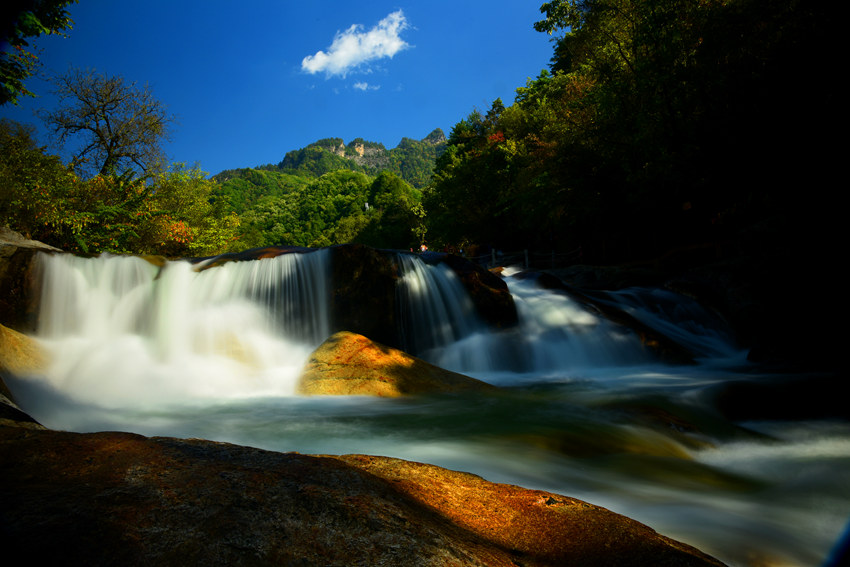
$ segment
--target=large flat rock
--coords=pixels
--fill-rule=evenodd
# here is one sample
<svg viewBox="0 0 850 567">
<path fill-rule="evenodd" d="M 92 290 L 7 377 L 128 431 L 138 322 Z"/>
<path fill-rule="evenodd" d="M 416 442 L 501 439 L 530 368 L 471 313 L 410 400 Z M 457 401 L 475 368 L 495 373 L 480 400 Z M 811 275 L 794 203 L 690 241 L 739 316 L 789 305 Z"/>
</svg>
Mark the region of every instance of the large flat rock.
<svg viewBox="0 0 850 567">
<path fill-rule="evenodd" d="M 67 565 L 475 565 L 500 566 L 599 565 L 638 566 L 719 566 L 718 562 L 691 547 L 662 536 L 642 524 L 593 505 L 556 494 L 491 483 L 479 477 L 424 464 L 381 457 L 354 455 L 336 457 L 274 452 L 202 440 L 181 440 L 112 432 L 81 434 L 0 425 L 0 537 L 5 555 L 26 557 L 28 562 Z"/>
</svg>

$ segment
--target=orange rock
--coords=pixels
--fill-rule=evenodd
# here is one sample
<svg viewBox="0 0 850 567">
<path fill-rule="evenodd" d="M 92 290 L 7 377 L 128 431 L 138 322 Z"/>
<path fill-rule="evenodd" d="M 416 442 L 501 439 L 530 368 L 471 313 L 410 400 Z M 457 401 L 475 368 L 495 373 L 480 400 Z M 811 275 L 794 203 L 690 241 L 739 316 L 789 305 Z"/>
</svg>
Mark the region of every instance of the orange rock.
<svg viewBox="0 0 850 567">
<path fill-rule="evenodd" d="M 495 389 L 495 387 L 476 379 L 440 368 L 399 350 L 376 343 L 361 335 L 348 332 L 339 332 L 330 337 L 312 353 L 301 376 L 297 390 L 302 395 L 367 395 L 389 397 L 436 392 L 448 392 L 477 390 L 486 391 Z"/>
<path fill-rule="evenodd" d="M 0 373 L 5 372 L 20 376 L 36 373 L 44 370 L 46 363 L 46 356 L 37 342 L 28 336 L 0 324 Z"/>
<path fill-rule="evenodd" d="M 661 565 L 718 567 L 723 564 L 691 547 L 662 536 L 646 526 L 601 508 L 557 494 L 492 483 L 473 475 L 397 459 L 353 455 L 338 457 L 279 453 L 209 441 L 156 438 L 113 432 L 83 434 L 0 426 L 0 539 L 8 556 L 24 555 L 33 563 L 72 565 L 357 565 L 540 567 L 562 565 L 640 567 Z"/>
</svg>

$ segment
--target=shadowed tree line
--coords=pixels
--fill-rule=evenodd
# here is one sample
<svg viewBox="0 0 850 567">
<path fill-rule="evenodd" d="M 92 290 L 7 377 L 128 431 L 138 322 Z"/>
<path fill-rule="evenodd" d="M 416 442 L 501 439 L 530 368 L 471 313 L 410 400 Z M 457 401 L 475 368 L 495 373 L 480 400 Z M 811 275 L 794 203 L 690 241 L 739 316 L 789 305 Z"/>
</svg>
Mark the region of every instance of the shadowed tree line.
<svg viewBox="0 0 850 567">
<path fill-rule="evenodd" d="M 504 249 L 530 248 L 564 250 L 582 249 L 584 261 L 609 263 L 651 257 L 681 246 L 741 241 L 742 234 L 754 231 L 773 244 L 789 239 L 789 229 L 810 249 L 831 237 L 822 231 L 830 209 L 828 196 L 837 164 L 837 146 L 825 133 L 839 116 L 835 75 L 838 44 L 836 8 L 829 4 L 787 0 L 562 0 L 544 3 L 535 29 L 554 35 L 551 66 L 518 90 L 515 102 L 507 107 L 499 99 L 486 111 L 476 110 L 454 126 L 424 198 L 431 241 L 486 243 Z"/>
</svg>

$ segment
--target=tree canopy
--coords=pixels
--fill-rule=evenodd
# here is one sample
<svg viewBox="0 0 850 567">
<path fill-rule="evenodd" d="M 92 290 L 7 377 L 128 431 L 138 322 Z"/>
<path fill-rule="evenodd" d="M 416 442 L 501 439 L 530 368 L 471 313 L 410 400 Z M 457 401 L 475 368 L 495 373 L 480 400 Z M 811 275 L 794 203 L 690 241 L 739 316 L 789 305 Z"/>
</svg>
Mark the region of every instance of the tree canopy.
<svg viewBox="0 0 850 567">
<path fill-rule="evenodd" d="M 39 65 L 38 55 L 27 40 L 41 35 L 62 34 L 72 28 L 73 22 L 66 7 L 78 0 L 6 0 L 3 5 L 0 33 L 0 105 L 10 103 L 17 104 L 20 96 L 36 96 L 24 86 L 24 82 L 34 74 Z"/>
<path fill-rule="evenodd" d="M 121 175 L 96 175 L 84 180 L 34 141 L 32 128 L 3 119 L 0 123 L 0 222 L 25 235 L 71 252 L 86 253 L 134 253 L 157 254 L 176 257 L 209 255 L 231 250 L 237 245 L 239 219 L 210 197 L 215 186 L 200 169 L 177 164 L 148 180 L 134 176 L 131 172 Z"/>
<path fill-rule="evenodd" d="M 120 76 L 110 76 L 90 70 L 72 69 L 54 79 L 55 93 L 59 99 L 59 105 L 55 110 L 42 112 L 42 117 L 61 145 L 75 144 L 71 167 L 88 175 L 121 174 L 131 169 L 139 173 L 153 173 L 162 169 L 166 160 L 161 146 L 168 137 L 170 127 L 175 119 L 167 111 L 166 106 L 154 97 L 149 87 L 128 83 Z"/>
<path fill-rule="evenodd" d="M 432 239 L 469 240 L 504 247 L 583 248 L 586 259 L 608 262 L 661 253 L 672 246 L 722 241 L 732 232 L 781 215 L 818 212 L 790 204 L 801 187 L 815 182 L 820 192 L 833 154 L 825 137 L 814 130 L 839 114 L 835 85 L 791 79 L 804 69 L 808 77 L 826 78 L 834 73 L 829 63 L 837 51 L 836 16 L 826 4 L 773 0 L 556 0 L 542 4 L 543 19 L 534 28 L 554 35 L 552 65 L 518 90 L 514 103 L 506 107 L 497 100 L 487 112 L 475 111 L 455 125 L 424 198 Z"/>
</svg>

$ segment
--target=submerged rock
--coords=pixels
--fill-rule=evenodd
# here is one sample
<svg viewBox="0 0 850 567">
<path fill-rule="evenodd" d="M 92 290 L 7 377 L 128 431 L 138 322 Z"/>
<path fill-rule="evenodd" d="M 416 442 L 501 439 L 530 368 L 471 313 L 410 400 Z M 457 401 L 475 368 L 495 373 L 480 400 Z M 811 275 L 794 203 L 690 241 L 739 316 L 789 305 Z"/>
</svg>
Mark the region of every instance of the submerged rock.
<svg viewBox="0 0 850 567">
<path fill-rule="evenodd" d="M 366 395 L 392 397 L 414 394 L 478 390 L 482 391 L 495 390 L 494 386 L 470 377 L 440 368 L 399 350 L 379 344 L 362 335 L 349 332 L 339 332 L 330 337 L 311 354 L 300 378 L 297 389 L 300 394 L 311 395 Z"/>
<path fill-rule="evenodd" d="M 83 434 L 0 426 L 0 539 L 8 556 L 26 556 L 29 561 L 67 565 L 480 565 L 497 566 L 600 565 L 645 566 L 653 565 L 718 566 L 723 564 L 693 548 L 660 535 L 649 527 L 599 507 L 557 494 L 492 483 L 476 476 L 409 461 L 359 455 L 334 457 L 279 453 L 209 441 L 154 438 L 115 432 Z"/>
</svg>

